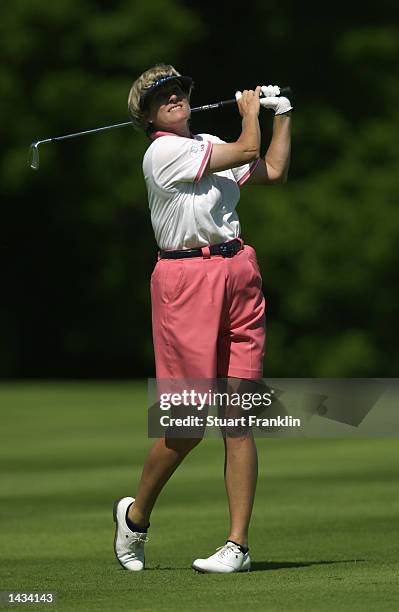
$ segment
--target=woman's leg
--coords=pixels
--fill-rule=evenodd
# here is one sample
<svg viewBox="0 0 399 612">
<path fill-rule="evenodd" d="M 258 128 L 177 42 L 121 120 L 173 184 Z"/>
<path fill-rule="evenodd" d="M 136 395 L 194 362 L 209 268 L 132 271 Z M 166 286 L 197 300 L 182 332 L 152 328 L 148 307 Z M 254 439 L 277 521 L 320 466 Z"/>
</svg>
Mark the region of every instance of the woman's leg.
<svg viewBox="0 0 399 612">
<path fill-rule="evenodd" d="M 243 418 L 247 419 L 249 414 L 253 414 L 253 411 L 244 410 L 232 399 L 238 396 L 248 397 L 259 392 L 259 381 L 255 379 L 246 379 L 231 377 L 220 382 L 220 390 L 225 393 L 231 400 L 227 405 L 219 407 L 219 415 L 223 418 L 237 419 L 238 424 L 234 426 L 221 428 L 225 449 L 224 475 L 230 515 L 230 530 L 228 539 L 244 546 L 248 546 L 248 531 L 255 495 L 258 471 L 258 462 L 256 446 L 251 427 L 247 423 L 242 425 L 238 422 Z"/>
<path fill-rule="evenodd" d="M 225 452 L 225 482 L 228 499 L 230 516 L 230 531 L 228 539 L 233 541 L 243 546 L 248 546 L 248 531 L 253 505 L 256 487 L 258 469 L 257 452 L 255 443 L 251 430 L 240 437 L 236 437 L 228 435 L 224 436 Z"/>
<path fill-rule="evenodd" d="M 144 465 L 135 501 L 130 507 L 128 514 L 129 519 L 140 527 L 145 527 L 149 524 L 150 515 L 156 500 L 163 487 L 186 456 L 201 440 L 201 438 L 160 438 L 153 446 L 149 452 Z"/>
</svg>

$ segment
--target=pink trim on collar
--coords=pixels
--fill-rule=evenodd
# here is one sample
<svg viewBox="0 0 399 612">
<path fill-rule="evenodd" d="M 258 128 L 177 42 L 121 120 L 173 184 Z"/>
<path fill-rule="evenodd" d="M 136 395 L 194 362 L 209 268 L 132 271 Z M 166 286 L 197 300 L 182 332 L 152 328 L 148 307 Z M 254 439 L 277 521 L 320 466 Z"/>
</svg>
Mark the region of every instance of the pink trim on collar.
<svg viewBox="0 0 399 612">
<path fill-rule="evenodd" d="M 156 131 L 152 133 L 151 132 L 150 137 L 153 141 L 154 140 L 157 138 L 164 136 L 173 136 L 180 137 L 178 134 L 170 132 L 160 131 Z M 194 135 L 190 133 L 190 137 L 194 139 L 195 137 Z"/>
</svg>

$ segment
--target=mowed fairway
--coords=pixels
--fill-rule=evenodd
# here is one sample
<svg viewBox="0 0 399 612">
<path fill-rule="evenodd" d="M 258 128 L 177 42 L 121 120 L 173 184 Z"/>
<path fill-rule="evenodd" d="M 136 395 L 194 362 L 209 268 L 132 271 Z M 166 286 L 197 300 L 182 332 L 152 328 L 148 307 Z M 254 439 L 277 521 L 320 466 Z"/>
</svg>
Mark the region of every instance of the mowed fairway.
<svg viewBox="0 0 399 612">
<path fill-rule="evenodd" d="M 1 429 L 0 547 L 1 553 L 0 590 L 57 592 L 57 610 L 277 610 L 282 611 L 399 610 L 399 445 L 396 439 L 364 440 L 258 440 L 260 475 L 250 542 L 253 572 L 226 576 L 197 574 L 189 567 L 196 556 L 207 556 L 225 541 L 227 515 L 223 476 L 223 443 L 216 439 L 205 440 L 188 458 L 163 492 L 151 520 L 151 539 L 146 548 L 147 570 L 134 574 L 122 570 L 113 557 L 113 499 L 134 493 L 144 455 L 151 443 L 146 434 L 146 383 L 76 383 L 17 383 L 0 385 Z"/>
</svg>

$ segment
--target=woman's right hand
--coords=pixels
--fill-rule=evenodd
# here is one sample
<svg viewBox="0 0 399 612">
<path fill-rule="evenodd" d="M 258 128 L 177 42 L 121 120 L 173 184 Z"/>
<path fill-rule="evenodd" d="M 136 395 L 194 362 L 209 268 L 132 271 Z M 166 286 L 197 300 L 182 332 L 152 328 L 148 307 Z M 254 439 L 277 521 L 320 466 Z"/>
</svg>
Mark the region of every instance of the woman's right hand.
<svg viewBox="0 0 399 612">
<path fill-rule="evenodd" d="M 257 160 L 260 154 L 260 132 L 258 116 L 260 107 L 260 95 L 261 87 L 259 86 L 254 90 L 246 90 L 236 93 L 236 98 L 239 111 L 242 118 L 242 131 L 240 137 L 234 143 L 213 144 L 212 151 L 207 165 L 205 170 L 212 173 L 219 172 L 229 169 L 236 168 L 244 164 L 249 164 Z"/>
<path fill-rule="evenodd" d="M 255 90 L 244 90 L 243 92 L 237 91 L 235 95 L 237 102 L 238 108 L 241 116 L 244 117 L 252 114 L 257 115 L 259 114 L 260 106 L 260 100 L 261 86 L 257 86 Z"/>
</svg>

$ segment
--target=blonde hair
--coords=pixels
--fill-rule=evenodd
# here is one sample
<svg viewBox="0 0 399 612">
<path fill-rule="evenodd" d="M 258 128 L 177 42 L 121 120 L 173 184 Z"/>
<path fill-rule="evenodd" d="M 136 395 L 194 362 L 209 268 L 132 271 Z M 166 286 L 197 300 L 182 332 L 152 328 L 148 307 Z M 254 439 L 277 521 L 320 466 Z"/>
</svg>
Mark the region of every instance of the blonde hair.
<svg viewBox="0 0 399 612">
<path fill-rule="evenodd" d="M 142 73 L 134 82 L 130 90 L 128 100 L 128 111 L 134 126 L 138 129 L 144 129 L 147 133 L 151 132 L 151 126 L 149 123 L 145 113 L 141 107 L 141 101 L 143 93 L 148 89 L 159 79 L 166 76 L 182 76 L 172 65 L 160 63 Z M 191 88 L 189 94 L 191 94 Z"/>
</svg>

